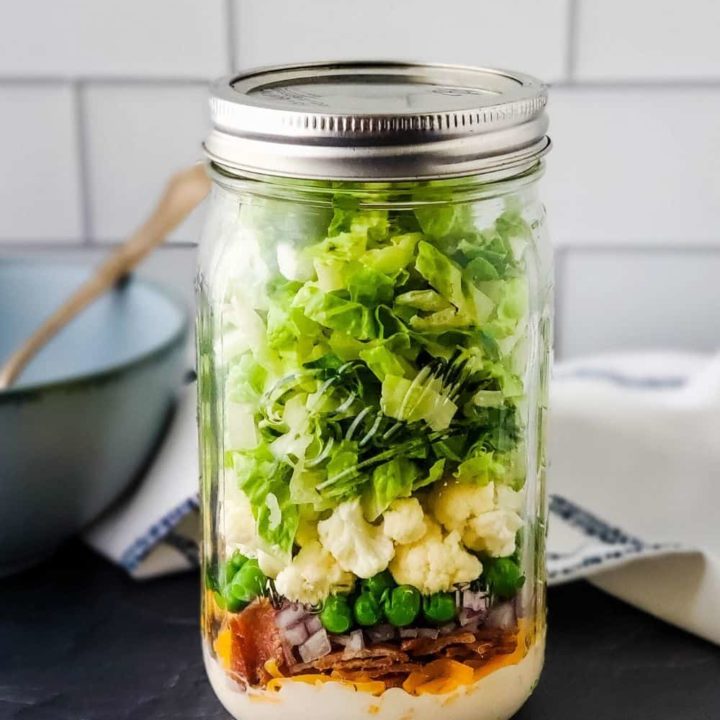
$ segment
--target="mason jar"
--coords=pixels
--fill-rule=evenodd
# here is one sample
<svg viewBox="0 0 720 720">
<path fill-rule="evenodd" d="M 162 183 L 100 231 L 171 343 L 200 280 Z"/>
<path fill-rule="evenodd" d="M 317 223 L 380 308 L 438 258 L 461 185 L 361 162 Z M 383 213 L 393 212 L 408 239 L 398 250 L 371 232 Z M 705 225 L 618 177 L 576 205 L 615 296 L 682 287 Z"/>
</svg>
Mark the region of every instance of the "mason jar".
<svg viewBox="0 0 720 720">
<path fill-rule="evenodd" d="M 198 381 L 203 523 L 203 645 L 207 670 L 216 695 L 235 718 L 249 720 L 367 718 L 509 719 L 530 695 L 542 670 L 545 639 L 545 423 L 551 338 L 551 255 L 538 188 L 547 149 L 546 88 L 527 75 L 487 69 L 392 63 L 335 63 L 264 69 L 219 81 L 211 89 L 212 131 L 205 146 L 214 187 L 202 243 L 198 280 Z"/>
</svg>

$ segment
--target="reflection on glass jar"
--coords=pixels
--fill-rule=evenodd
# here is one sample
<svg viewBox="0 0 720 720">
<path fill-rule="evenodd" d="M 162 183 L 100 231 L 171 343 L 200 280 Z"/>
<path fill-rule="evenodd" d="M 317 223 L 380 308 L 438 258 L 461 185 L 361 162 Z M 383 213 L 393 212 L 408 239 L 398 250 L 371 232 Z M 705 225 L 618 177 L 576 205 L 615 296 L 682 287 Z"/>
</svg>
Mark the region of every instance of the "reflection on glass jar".
<svg viewBox="0 0 720 720">
<path fill-rule="evenodd" d="M 292 69 L 266 79 L 272 94 L 245 87 L 243 78 L 216 86 L 213 110 L 217 129 L 207 145 L 214 185 L 198 277 L 198 378 L 204 535 L 203 642 L 209 677 L 220 699 L 236 718 L 318 718 L 432 718 L 440 708 L 447 718 L 509 718 L 527 698 L 540 675 L 545 641 L 545 470 L 544 433 L 551 324 L 551 258 L 537 186 L 545 148 L 544 88 L 530 78 L 472 70 L 375 64 L 333 66 L 328 68 Z M 454 91 L 428 93 L 447 110 L 416 125 L 419 76 L 431 87 Z M 357 138 L 347 128 L 361 125 L 363 90 L 371 76 L 374 129 Z M 387 97 L 393 119 L 377 121 L 378 98 Z M 297 76 L 304 77 L 302 93 L 276 91 Z M 406 86 L 414 102 L 404 116 L 400 110 Z M 333 77 L 342 71 L 341 95 L 333 96 Z M 456 119 L 476 117 L 475 134 Z M 265 135 L 250 128 L 265 113 Z M 346 154 L 372 155 L 368 166 Z M 459 92 L 464 84 L 484 92 Z M 356 89 L 351 109 L 342 107 Z"/>
</svg>

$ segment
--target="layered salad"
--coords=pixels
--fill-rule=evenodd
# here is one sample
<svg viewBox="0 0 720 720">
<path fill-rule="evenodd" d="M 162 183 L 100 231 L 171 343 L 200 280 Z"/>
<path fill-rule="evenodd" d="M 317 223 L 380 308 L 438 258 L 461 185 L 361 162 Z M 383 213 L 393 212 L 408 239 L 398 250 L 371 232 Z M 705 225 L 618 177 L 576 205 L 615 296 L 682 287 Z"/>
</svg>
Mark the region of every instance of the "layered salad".
<svg viewBox="0 0 720 720">
<path fill-rule="evenodd" d="M 201 437 L 207 490 L 218 511 L 207 530 L 216 540 L 206 564 L 203 627 L 211 679 L 231 712 L 243 713 L 247 703 L 342 692 L 361 697 L 369 714 L 381 713 L 383 697 L 397 698 L 388 717 L 426 696 L 442 700 L 474 692 L 495 676 L 512 678 L 499 688 L 513 687 L 519 706 L 528 694 L 541 668 L 541 632 L 534 616 L 533 541 L 525 488 L 529 301 L 525 257 L 533 237 L 516 200 L 498 199 L 478 213 L 474 205 L 431 202 L 409 209 L 367 208 L 349 194 L 337 191 L 330 210 L 306 210 L 290 203 L 252 199 L 241 206 L 229 202 L 224 222 L 227 239 L 211 263 L 215 293 L 208 301 L 211 330 L 200 328 Z M 497 717 L 498 697 L 487 695 L 487 717 Z"/>
</svg>

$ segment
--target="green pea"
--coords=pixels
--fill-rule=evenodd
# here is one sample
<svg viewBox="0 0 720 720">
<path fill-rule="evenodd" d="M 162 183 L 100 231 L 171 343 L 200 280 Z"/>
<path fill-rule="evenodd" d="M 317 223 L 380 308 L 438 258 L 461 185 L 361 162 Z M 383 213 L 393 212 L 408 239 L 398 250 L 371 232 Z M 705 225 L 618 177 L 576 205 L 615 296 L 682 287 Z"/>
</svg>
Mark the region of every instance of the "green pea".
<svg viewBox="0 0 720 720">
<path fill-rule="evenodd" d="M 433 623 L 445 623 L 454 619 L 456 614 L 456 605 L 453 593 L 441 593 L 439 592 L 429 596 L 425 596 L 422 601 L 423 609 L 423 614 L 426 620 Z"/>
<path fill-rule="evenodd" d="M 370 591 L 364 591 L 356 598 L 353 609 L 355 619 L 360 626 L 372 626 L 380 622 L 382 618 L 382 611 L 378 600 Z"/>
<path fill-rule="evenodd" d="M 324 628 L 329 632 L 339 634 L 347 632 L 352 625 L 352 612 L 348 601 L 345 596 L 334 595 L 327 598 L 320 613 L 320 619 Z"/>
<path fill-rule="evenodd" d="M 420 611 L 421 601 L 421 595 L 417 589 L 408 585 L 401 585 L 386 594 L 383 603 L 384 612 L 386 617 L 391 624 L 397 627 L 402 627 L 410 625 L 415 619 Z"/>
<path fill-rule="evenodd" d="M 229 591 L 230 595 L 244 602 L 249 602 L 265 592 L 267 579 L 263 572 L 259 569 L 257 560 L 252 559 L 246 561 L 234 576 L 232 581 L 229 585 Z"/>
<path fill-rule="evenodd" d="M 222 592 L 223 603 L 219 606 L 226 608 L 229 612 L 240 612 L 248 603 L 239 598 L 236 597 L 232 594 L 231 585 L 227 585 Z"/>
<path fill-rule="evenodd" d="M 484 561 L 484 575 L 487 586 L 491 593 L 495 596 L 504 599 L 508 599 L 514 596 L 524 583 L 525 579 L 517 562 L 509 557 L 507 558 L 495 558 L 491 560 Z"/>
<path fill-rule="evenodd" d="M 227 559 L 225 566 L 225 579 L 226 583 L 230 583 L 236 574 L 249 559 L 237 551 L 232 554 L 232 556 Z"/>
<path fill-rule="evenodd" d="M 362 582 L 362 589 L 372 594 L 378 601 L 382 600 L 383 596 L 386 591 L 390 590 L 396 586 L 396 584 L 390 572 L 386 570 Z"/>
</svg>

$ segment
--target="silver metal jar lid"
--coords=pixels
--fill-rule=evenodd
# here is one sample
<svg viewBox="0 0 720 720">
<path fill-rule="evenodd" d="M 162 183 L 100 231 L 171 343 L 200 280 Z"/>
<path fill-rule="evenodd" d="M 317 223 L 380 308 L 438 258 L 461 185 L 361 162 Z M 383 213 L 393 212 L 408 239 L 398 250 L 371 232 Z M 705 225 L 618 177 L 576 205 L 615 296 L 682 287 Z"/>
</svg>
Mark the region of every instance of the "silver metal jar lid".
<svg viewBox="0 0 720 720">
<path fill-rule="evenodd" d="M 352 180 L 426 179 L 519 170 L 533 165 L 548 148 L 546 107 L 547 87 L 537 80 L 521 73 L 466 67 L 389 62 L 340 62 L 264 68 L 214 82 L 210 101 L 213 129 L 204 145 L 210 160 L 234 170 L 296 178 Z"/>
</svg>

